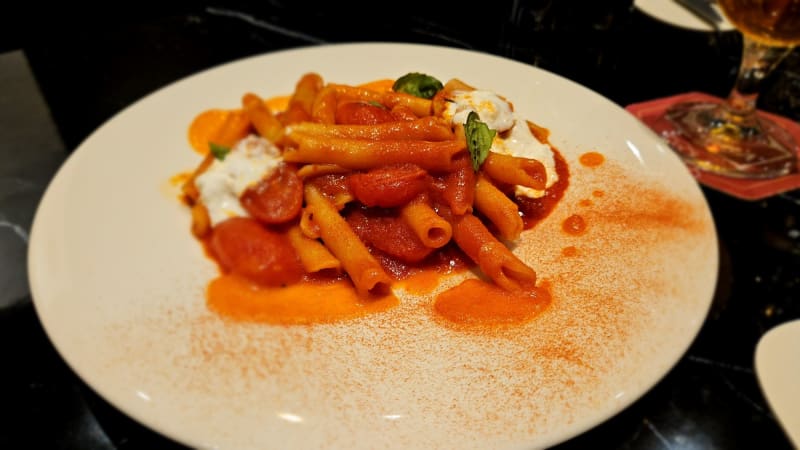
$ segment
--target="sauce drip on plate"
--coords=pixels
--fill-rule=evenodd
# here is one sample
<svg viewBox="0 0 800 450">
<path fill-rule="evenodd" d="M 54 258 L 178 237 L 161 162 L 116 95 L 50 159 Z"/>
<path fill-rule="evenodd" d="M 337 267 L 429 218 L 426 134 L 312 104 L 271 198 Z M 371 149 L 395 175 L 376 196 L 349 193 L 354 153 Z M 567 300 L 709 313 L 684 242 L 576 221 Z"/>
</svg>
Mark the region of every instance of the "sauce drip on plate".
<svg viewBox="0 0 800 450">
<path fill-rule="evenodd" d="M 530 290 L 513 292 L 504 290 L 496 286 L 477 279 L 469 279 L 437 296 L 434 306 L 436 313 L 443 318 L 456 324 L 472 326 L 477 325 L 515 325 L 527 322 L 544 310 L 551 303 L 551 297 L 547 289 L 538 287 Z"/>
<path fill-rule="evenodd" d="M 243 278 L 233 275 L 222 275 L 211 282 L 207 289 L 207 302 L 210 309 L 225 317 L 240 321 L 290 325 L 295 324 L 329 323 L 363 316 L 368 314 L 387 310 L 398 305 L 398 299 L 392 294 L 364 299 L 357 295 L 349 280 L 343 279 L 320 282 L 304 282 L 283 287 L 267 287 L 257 285 Z"/>
</svg>

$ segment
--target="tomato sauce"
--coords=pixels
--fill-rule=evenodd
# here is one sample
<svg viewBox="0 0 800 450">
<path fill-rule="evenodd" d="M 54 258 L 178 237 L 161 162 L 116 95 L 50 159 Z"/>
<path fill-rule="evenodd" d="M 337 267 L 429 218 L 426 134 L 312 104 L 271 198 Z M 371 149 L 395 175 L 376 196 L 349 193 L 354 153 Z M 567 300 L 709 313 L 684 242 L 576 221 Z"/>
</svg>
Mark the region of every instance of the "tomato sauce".
<svg viewBox="0 0 800 450">
<path fill-rule="evenodd" d="M 577 214 L 573 214 L 566 219 L 562 222 L 562 228 L 565 233 L 572 235 L 579 235 L 583 234 L 586 230 L 587 224 L 585 220 L 582 216 Z"/>
<path fill-rule="evenodd" d="M 523 220 L 524 229 L 530 229 L 543 220 L 551 213 L 555 206 L 561 199 L 569 184 L 569 173 L 568 166 L 562 155 L 553 147 L 556 172 L 558 176 L 558 181 L 548 189 L 543 197 L 534 199 L 526 197 L 519 197 L 516 199 L 520 208 L 520 213 Z"/>
<path fill-rule="evenodd" d="M 344 278 L 325 282 L 305 281 L 283 287 L 272 287 L 257 285 L 241 277 L 234 275 L 222 275 L 211 282 L 207 289 L 207 303 L 210 309 L 224 317 L 238 321 L 255 322 L 286 325 L 301 324 L 330 323 L 347 319 L 352 319 L 373 313 L 385 311 L 398 305 L 398 300 L 393 294 L 365 298 L 358 296 L 349 280 Z"/>
<path fill-rule="evenodd" d="M 595 152 L 586 152 L 580 156 L 579 160 L 581 164 L 587 167 L 596 167 L 601 165 L 605 162 L 605 157 L 601 153 Z"/>
<path fill-rule="evenodd" d="M 188 130 L 188 139 L 193 149 L 202 155 L 209 153 L 209 143 L 213 143 L 227 147 L 231 147 L 249 134 L 252 130 L 250 122 L 245 113 L 240 109 L 233 110 L 217 109 L 209 109 L 195 117 Z"/>
<path fill-rule="evenodd" d="M 413 285 L 418 292 L 422 293 L 421 286 L 428 283 L 422 282 L 426 275 L 435 279 L 435 283 L 438 284 L 440 277 L 446 275 L 463 272 L 470 269 L 474 264 L 456 245 L 450 243 L 422 260 L 413 264 L 400 261 L 378 250 L 373 250 L 374 255 L 389 274 L 403 285 Z M 427 292 L 432 290 L 437 286 L 432 286 Z"/>
<path fill-rule="evenodd" d="M 561 254 L 566 257 L 572 257 L 577 256 L 578 252 L 577 248 L 574 246 L 567 246 L 562 249 Z"/>
<path fill-rule="evenodd" d="M 438 295 L 434 304 L 434 309 L 437 315 L 454 324 L 472 326 L 518 325 L 528 322 L 548 307 L 552 300 L 549 291 L 545 288 L 536 287 L 530 290 L 515 292 L 506 291 L 494 285 L 478 279 L 467 279 L 460 284 Z"/>
</svg>

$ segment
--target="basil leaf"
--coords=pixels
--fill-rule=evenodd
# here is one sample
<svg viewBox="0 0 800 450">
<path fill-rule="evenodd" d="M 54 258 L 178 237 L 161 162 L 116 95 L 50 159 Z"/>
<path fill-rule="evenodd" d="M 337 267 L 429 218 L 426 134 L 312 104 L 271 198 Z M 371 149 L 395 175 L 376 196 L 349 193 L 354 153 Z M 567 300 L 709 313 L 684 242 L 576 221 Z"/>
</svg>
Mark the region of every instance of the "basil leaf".
<svg viewBox="0 0 800 450">
<path fill-rule="evenodd" d="M 211 142 L 209 142 L 210 151 L 214 156 L 217 160 L 223 161 L 227 155 L 231 150 L 230 148 Z"/>
<path fill-rule="evenodd" d="M 432 98 L 437 92 L 443 88 L 443 84 L 437 79 L 431 76 L 421 73 L 413 72 L 405 75 L 397 79 L 393 85 L 392 89 L 396 92 L 402 92 L 426 99 Z"/>
<path fill-rule="evenodd" d="M 464 127 L 468 150 L 472 161 L 473 169 L 477 172 L 482 164 L 488 156 L 496 131 L 489 128 L 484 122 L 480 121 L 479 115 L 474 111 L 470 111 L 465 122 Z"/>
</svg>

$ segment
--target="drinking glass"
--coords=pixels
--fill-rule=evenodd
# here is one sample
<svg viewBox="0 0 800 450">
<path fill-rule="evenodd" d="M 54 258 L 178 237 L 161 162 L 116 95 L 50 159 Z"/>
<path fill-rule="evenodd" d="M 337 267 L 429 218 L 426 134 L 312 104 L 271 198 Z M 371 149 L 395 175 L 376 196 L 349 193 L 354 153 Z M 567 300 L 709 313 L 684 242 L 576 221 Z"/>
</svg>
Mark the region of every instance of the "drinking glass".
<svg viewBox="0 0 800 450">
<path fill-rule="evenodd" d="M 741 62 L 734 86 L 724 102 L 698 101 L 677 103 L 668 108 L 665 115 L 678 131 L 669 139 L 672 146 L 685 162 L 702 170 L 732 177 L 761 179 L 778 177 L 796 171 L 798 144 L 790 132 L 758 112 L 756 104 L 761 83 L 800 41 L 800 0 L 718 0 L 721 10 L 743 37 L 743 46 Z"/>
</svg>

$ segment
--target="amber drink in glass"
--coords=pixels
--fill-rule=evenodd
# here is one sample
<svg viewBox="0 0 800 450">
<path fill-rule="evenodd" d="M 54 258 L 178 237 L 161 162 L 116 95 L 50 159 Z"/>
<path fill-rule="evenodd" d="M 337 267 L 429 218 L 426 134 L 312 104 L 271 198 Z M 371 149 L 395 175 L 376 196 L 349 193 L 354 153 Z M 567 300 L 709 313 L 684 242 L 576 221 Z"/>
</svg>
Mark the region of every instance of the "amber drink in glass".
<svg viewBox="0 0 800 450">
<path fill-rule="evenodd" d="M 797 141 L 790 132 L 758 112 L 756 104 L 761 83 L 800 41 L 800 0 L 718 0 L 723 13 L 743 36 L 742 59 L 735 84 L 725 102 L 689 102 L 679 103 L 668 108 L 666 116 L 674 125 L 680 135 L 680 139 L 671 139 L 672 146 L 687 163 L 703 170 L 732 177 L 762 179 L 779 177 L 796 171 L 798 146 Z"/>
</svg>

